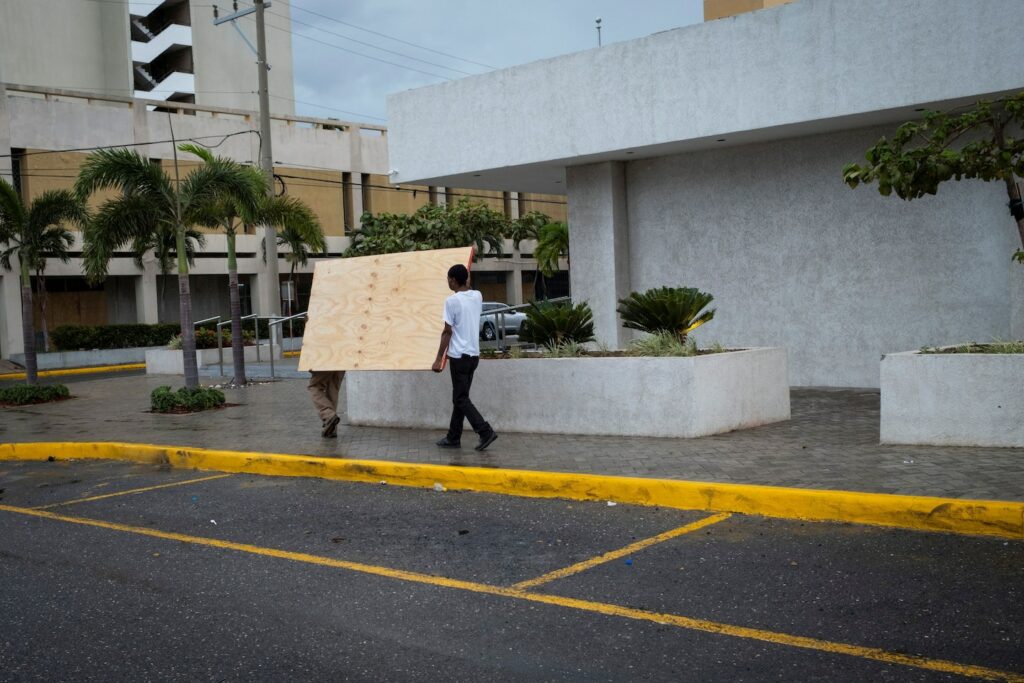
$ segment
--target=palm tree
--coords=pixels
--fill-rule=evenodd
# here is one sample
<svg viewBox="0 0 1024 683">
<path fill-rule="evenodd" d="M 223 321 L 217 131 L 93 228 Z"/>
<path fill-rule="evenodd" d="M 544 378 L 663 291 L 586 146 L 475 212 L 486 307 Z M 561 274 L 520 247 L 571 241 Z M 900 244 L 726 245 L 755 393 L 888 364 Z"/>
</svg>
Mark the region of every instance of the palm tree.
<svg viewBox="0 0 1024 683">
<path fill-rule="evenodd" d="M 293 199 L 292 215 L 288 216 L 288 220 L 280 222 L 268 221 L 273 224 L 280 225 L 281 229 L 277 233 L 277 246 L 287 246 L 289 250 L 285 255 L 286 262 L 290 265 L 289 288 L 291 292 L 295 292 L 294 280 L 296 267 L 307 265 L 311 250 L 322 253 L 326 251 L 326 242 L 322 231 L 314 215 L 301 201 Z M 289 310 L 289 315 L 295 312 Z"/>
<path fill-rule="evenodd" d="M 26 206 L 12 185 L 0 177 L 0 243 L 6 247 L 0 254 L 0 265 L 12 271 L 12 257 L 17 256 L 20 265 L 23 333 L 27 384 L 34 385 L 37 381 L 37 366 L 31 281 L 31 272 L 41 273 L 45 270 L 47 255 L 52 254 L 66 262 L 69 257 L 67 250 L 73 242 L 73 237 L 64 225 L 70 222 L 82 225 L 87 221 L 87 213 L 83 203 L 72 193 L 64 190 L 52 190 L 43 193 Z M 45 307 L 43 311 L 45 326 Z"/>
<path fill-rule="evenodd" d="M 538 241 L 541 229 L 552 222 L 550 216 L 538 211 L 532 211 L 512 221 L 508 236 L 512 241 L 515 249 L 519 251 L 522 241 Z M 535 296 L 539 286 L 546 294 L 546 284 L 544 280 L 544 274 L 539 267 L 534 270 L 534 278 L 533 289 Z"/>
<path fill-rule="evenodd" d="M 223 194 L 244 194 L 250 191 L 250 178 L 243 166 L 230 160 L 216 159 L 194 170 L 184 180 L 178 177 L 176 162 L 174 182 L 161 168 L 133 150 L 121 148 L 101 150 L 90 154 L 82 166 L 76 184 L 77 196 L 84 198 L 101 189 L 112 188 L 120 190 L 121 196 L 105 201 L 86 228 L 83 259 L 87 277 L 94 281 L 105 279 L 113 253 L 125 244 L 139 245 L 151 243 L 152 236 L 168 232 L 174 234 L 179 288 L 179 303 L 186 388 L 194 388 L 199 386 L 191 305 L 187 237 L 189 229 L 202 223 L 204 205 Z"/>
<path fill-rule="evenodd" d="M 223 194 L 210 200 L 202 209 L 204 225 L 224 229 L 227 239 L 230 309 L 232 324 L 232 345 L 234 368 L 234 384 L 239 385 L 246 383 L 244 364 L 244 345 L 241 320 L 241 304 L 239 296 L 236 251 L 236 236 L 239 228 L 249 225 L 266 224 L 283 227 L 284 231 L 278 234 L 277 244 L 290 244 L 293 252 L 286 257 L 292 265 L 292 280 L 296 263 L 292 263 L 296 253 L 302 255 L 297 264 L 304 265 L 308 262 L 307 244 L 320 252 L 326 249 L 325 241 L 312 210 L 299 199 L 291 197 L 277 197 L 269 195 L 264 174 L 254 167 L 243 167 L 250 180 L 249 192 L 244 194 Z M 217 159 L 206 149 L 190 143 L 180 145 L 179 149 L 197 156 L 206 163 L 212 163 Z M 282 242 L 282 234 L 288 234 L 289 238 Z"/>
<path fill-rule="evenodd" d="M 165 300 L 166 286 L 168 278 L 176 263 L 176 234 L 166 226 L 160 226 L 156 232 L 138 236 L 132 243 L 130 248 L 134 255 L 134 262 L 139 269 L 144 269 L 144 257 L 147 252 L 152 252 L 155 258 L 161 276 L 159 301 L 161 308 Z M 204 234 L 190 227 L 186 232 L 186 257 L 190 268 L 194 266 L 196 253 L 205 247 L 206 242 Z"/>
<path fill-rule="evenodd" d="M 534 252 L 534 257 L 537 262 L 539 271 L 546 277 L 550 277 L 559 271 L 559 262 L 562 257 L 566 258 L 568 266 L 569 252 L 569 238 L 567 224 L 559 222 L 551 222 L 538 229 L 537 242 Z"/>
</svg>

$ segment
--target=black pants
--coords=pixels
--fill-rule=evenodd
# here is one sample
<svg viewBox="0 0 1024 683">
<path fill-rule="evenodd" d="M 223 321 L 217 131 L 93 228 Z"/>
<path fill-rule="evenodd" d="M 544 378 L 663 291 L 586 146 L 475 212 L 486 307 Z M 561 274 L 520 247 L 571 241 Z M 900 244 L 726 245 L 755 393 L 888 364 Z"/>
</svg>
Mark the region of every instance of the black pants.
<svg viewBox="0 0 1024 683">
<path fill-rule="evenodd" d="M 448 441 L 457 442 L 461 440 L 464 419 L 468 419 L 474 431 L 482 437 L 487 436 L 493 431 L 491 427 L 484 419 L 469 398 L 469 394 L 474 373 L 479 363 L 479 356 L 464 355 L 460 358 L 448 358 L 453 388 L 453 410 L 447 437 Z"/>
</svg>

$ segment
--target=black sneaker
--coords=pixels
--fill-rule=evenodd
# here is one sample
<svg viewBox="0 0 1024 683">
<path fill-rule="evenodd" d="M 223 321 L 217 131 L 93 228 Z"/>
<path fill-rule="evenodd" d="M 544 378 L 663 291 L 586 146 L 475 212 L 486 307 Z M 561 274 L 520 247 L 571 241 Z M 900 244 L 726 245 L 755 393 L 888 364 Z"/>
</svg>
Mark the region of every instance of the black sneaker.
<svg viewBox="0 0 1024 683">
<path fill-rule="evenodd" d="M 487 449 L 498 437 L 497 432 L 491 431 L 488 435 L 481 437 L 479 444 L 475 448 L 476 451 L 483 451 Z"/>
<path fill-rule="evenodd" d="M 322 437 L 327 438 L 335 438 L 337 435 L 337 427 L 340 421 L 340 417 L 336 415 L 334 417 L 330 418 L 323 423 Z"/>
<path fill-rule="evenodd" d="M 450 441 L 447 436 L 436 442 L 436 445 L 441 448 L 461 448 L 461 441 Z"/>
</svg>

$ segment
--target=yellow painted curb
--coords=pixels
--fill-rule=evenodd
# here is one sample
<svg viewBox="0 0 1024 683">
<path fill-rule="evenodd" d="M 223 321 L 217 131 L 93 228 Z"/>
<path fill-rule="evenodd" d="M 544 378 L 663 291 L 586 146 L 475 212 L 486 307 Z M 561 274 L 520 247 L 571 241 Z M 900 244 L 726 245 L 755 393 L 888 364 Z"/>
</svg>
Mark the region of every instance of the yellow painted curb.
<svg viewBox="0 0 1024 683">
<path fill-rule="evenodd" d="M 298 476 L 429 488 L 438 483 L 446 488 L 533 497 L 615 501 L 621 503 L 819 521 L 832 521 L 1024 539 L 1024 502 L 959 499 L 642 478 L 347 459 L 123 443 L 85 442 L 0 444 L 0 460 L 32 460 L 111 459 L 150 463 L 165 463 L 178 468 L 278 476 Z"/>
<path fill-rule="evenodd" d="M 299 357 L 300 355 L 300 351 L 286 351 L 284 352 L 283 353 L 283 357 L 287 357 L 290 358 L 295 357 Z"/>
<path fill-rule="evenodd" d="M 37 376 L 44 377 L 100 373 L 124 371 L 130 370 L 145 369 L 145 363 L 134 363 L 130 364 L 125 364 L 102 366 L 97 366 L 38 371 Z M 26 378 L 26 373 L 10 373 L 6 374 L 0 374 L 0 381 L 17 380 Z"/>
</svg>

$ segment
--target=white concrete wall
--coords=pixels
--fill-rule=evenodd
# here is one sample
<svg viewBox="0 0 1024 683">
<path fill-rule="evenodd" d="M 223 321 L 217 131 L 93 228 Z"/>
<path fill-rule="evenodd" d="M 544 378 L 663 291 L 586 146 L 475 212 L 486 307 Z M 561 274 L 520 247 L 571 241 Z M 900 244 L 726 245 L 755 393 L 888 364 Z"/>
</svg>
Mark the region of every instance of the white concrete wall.
<svg viewBox="0 0 1024 683">
<path fill-rule="evenodd" d="M 874 187 L 849 188 L 841 182 L 842 164 L 858 159 L 889 128 L 877 128 L 633 162 L 627 165 L 631 289 L 639 291 L 660 285 L 697 287 L 715 295 L 716 318 L 696 333 L 702 342 L 719 341 L 728 346 L 784 346 L 790 353 L 792 384 L 878 387 L 878 361 L 882 353 L 921 346 L 1010 337 L 1013 303 L 1011 281 L 1024 281 L 1024 268 L 1009 260 L 1018 239 L 1002 185 L 977 182 L 949 183 L 936 196 L 910 202 L 880 196 Z M 573 283 L 574 293 L 585 299 L 589 293 Z M 582 267 L 574 256 L 573 269 Z"/>
<path fill-rule="evenodd" d="M 1024 51 L 1024 3 L 1019 0 L 802 0 L 785 6 L 663 32 L 639 39 L 391 95 L 389 99 L 393 167 L 400 171 L 396 183 L 431 180 L 433 184 L 472 187 L 502 186 L 531 191 L 550 191 L 566 165 L 614 157 L 615 151 L 630 149 L 661 154 L 712 145 L 724 135 L 729 145 L 902 119 L 923 103 L 952 102 L 1024 87 L 1019 55 Z M 517 177 L 511 167 L 539 164 Z M 494 183 L 497 178 L 522 177 L 523 183 Z M 787 130 L 792 126 L 804 127 L 804 133 Z M 456 183 L 443 179 L 463 174 Z"/>
<path fill-rule="evenodd" d="M 751 349 L 746 351 L 685 358 L 592 358 L 482 360 L 473 380 L 472 401 L 496 431 L 671 437 L 692 437 L 720 433 L 790 419 L 790 408 L 785 349 Z M 446 429 L 451 415 L 451 380 L 447 373 L 370 371 L 348 373 L 344 385 L 349 424 Z M 466 447 L 474 437 L 467 424 Z M 572 405 L 572 411 L 555 409 Z"/>
<path fill-rule="evenodd" d="M 57 0 L 3 0 L 0 4 L 0 80 L 10 83 L 27 84 L 58 88 L 74 88 L 109 95 L 128 96 L 132 93 L 130 40 L 127 3 L 121 3 Z"/>
<path fill-rule="evenodd" d="M 881 414 L 880 435 L 882 443 L 957 446 L 1024 447 L 1024 354 L 920 354 L 916 352 L 887 354 L 881 362 Z"/>
<path fill-rule="evenodd" d="M 255 55 L 230 24 L 213 25 L 213 11 L 208 3 L 192 3 L 191 11 L 196 100 L 200 104 L 252 110 L 258 109 L 258 74 Z M 291 10 L 289 0 L 275 0 L 265 13 L 267 53 L 271 68 L 269 75 L 270 109 L 274 114 L 294 114 L 294 91 L 291 34 L 286 30 L 291 28 Z M 237 24 L 252 44 L 256 46 L 256 32 L 253 14 L 239 20 Z M 221 16 L 232 11 L 230 2 L 220 4 Z M 240 9 L 252 6 L 252 2 L 240 2 Z"/>
</svg>

